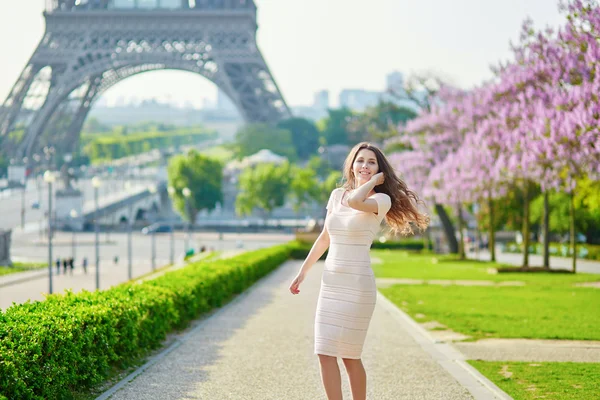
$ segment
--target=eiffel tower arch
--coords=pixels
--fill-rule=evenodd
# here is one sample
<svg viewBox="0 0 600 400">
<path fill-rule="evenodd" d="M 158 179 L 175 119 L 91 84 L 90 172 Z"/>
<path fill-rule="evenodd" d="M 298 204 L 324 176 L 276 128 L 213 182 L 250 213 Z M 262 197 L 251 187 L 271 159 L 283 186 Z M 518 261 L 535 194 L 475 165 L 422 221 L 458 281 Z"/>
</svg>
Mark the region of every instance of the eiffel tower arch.
<svg viewBox="0 0 600 400">
<path fill-rule="evenodd" d="M 46 0 L 46 31 L 38 46 L 0 109 L 0 145 L 3 151 L 17 158 L 29 156 L 49 144 L 61 148 L 64 153 L 78 150 L 80 131 L 93 102 L 106 90 L 128 77 L 149 71 L 168 69 L 188 71 L 199 74 L 212 82 L 228 95 L 246 121 L 271 123 L 290 116 L 290 112 L 256 43 L 256 7 L 253 0 Z"/>
</svg>

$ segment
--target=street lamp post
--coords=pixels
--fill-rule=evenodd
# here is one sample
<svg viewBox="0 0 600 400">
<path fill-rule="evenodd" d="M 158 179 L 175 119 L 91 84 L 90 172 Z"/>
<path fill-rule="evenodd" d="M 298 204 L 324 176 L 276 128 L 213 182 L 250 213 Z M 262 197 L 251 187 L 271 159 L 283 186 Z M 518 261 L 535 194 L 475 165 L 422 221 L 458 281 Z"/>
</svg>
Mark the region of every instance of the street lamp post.
<svg viewBox="0 0 600 400">
<path fill-rule="evenodd" d="M 189 250 L 189 245 L 191 233 L 190 234 L 191 224 L 192 222 L 189 207 L 189 199 L 191 195 L 191 191 L 188 187 L 184 187 L 186 188 L 183 188 L 182 193 L 184 195 L 185 199 L 185 211 L 187 215 L 188 213 L 187 217 L 189 218 L 187 226 L 187 231 L 185 243 L 185 247 L 184 251 L 187 255 L 188 248 Z"/>
<path fill-rule="evenodd" d="M 22 183 L 23 183 L 23 185 L 21 195 L 21 229 L 24 229 L 25 223 L 25 216 L 26 210 L 25 203 L 26 185 L 27 183 L 25 178 Z"/>
<path fill-rule="evenodd" d="M 171 229 L 170 234 L 170 264 L 174 264 L 174 225 L 172 217 L 170 225 Z M 169 186 L 167 190 L 171 198 L 172 199 L 176 191 L 174 187 L 170 186 Z"/>
<path fill-rule="evenodd" d="M 133 216 L 133 204 L 130 200 L 128 207 L 128 236 L 127 234 L 128 240 L 128 279 L 131 280 L 132 278 L 132 238 Z M 125 182 L 125 188 L 128 193 L 132 193 L 132 185 L 130 181 Z"/>
<path fill-rule="evenodd" d="M 153 272 L 156 268 L 156 236 L 155 238 L 156 233 L 153 229 L 151 233 L 150 231 L 151 237 L 151 246 L 152 250 L 151 255 L 151 263 Z M 151 194 L 155 194 L 157 192 L 157 188 L 155 185 L 151 185 L 148 189 Z"/>
<path fill-rule="evenodd" d="M 76 241 L 75 228 L 73 223 L 71 227 L 72 231 L 72 256 L 73 262 L 75 262 L 76 256 Z M 70 216 L 72 220 L 72 223 L 78 216 L 78 212 L 74 209 L 73 208 L 70 212 Z"/>
<path fill-rule="evenodd" d="M 99 215 L 98 194 L 98 190 L 102 183 L 100 179 L 96 176 L 92 178 L 92 185 L 94 189 L 95 219 L 94 218 L 95 240 L 95 256 L 96 278 L 96 289 L 99 290 L 100 286 L 99 261 Z"/>
<path fill-rule="evenodd" d="M 49 294 L 53 294 L 53 285 L 52 268 L 53 264 L 52 247 L 52 225 L 51 221 L 52 209 L 52 184 L 55 180 L 54 174 L 50 171 L 46 171 L 44 174 L 44 181 L 48 183 L 48 262 L 49 284 Z"/>
</svg>

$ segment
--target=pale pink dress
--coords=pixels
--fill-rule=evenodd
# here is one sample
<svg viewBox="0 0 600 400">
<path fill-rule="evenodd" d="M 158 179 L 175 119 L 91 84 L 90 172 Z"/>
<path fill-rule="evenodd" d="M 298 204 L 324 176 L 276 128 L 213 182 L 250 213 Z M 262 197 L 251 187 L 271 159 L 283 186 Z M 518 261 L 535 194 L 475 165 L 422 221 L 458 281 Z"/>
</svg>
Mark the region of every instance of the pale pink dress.
<svg viewBox="0 0 600 400">
<path fill-rule="evenodd" d="M 362 212 L 340 204 L 345 190 L 338 188 L 332 192 L 327 207 L 329 213 L 325 222 L 330 238 L 330 246 L 324 269 L 315 317 L 315 354 L 319 354 L 344 358 L 360 359 L 369 324 L 375 307 L 377 293 L 374 275 L 371 266 L 369 251 L 373 240 L 379 232 L 381 222 L 391 207 L 390 197 L 383 193 L 377 193 L 369 198 L 376 200 L 378 204 L 378 213 Z"/>
</svg>

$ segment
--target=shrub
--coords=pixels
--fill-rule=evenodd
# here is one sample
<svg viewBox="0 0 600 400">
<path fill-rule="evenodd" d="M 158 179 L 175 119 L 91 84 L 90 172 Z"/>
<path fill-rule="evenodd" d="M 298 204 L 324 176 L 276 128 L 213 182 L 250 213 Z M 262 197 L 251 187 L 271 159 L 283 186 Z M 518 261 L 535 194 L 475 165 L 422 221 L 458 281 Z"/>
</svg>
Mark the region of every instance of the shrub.
<svg viewBox="0 0 600 400">
<path fill-rule="evenodd" d="M 158 347 L 171 330 L 183 327 L 203 313 L 222 304 L 288 259 L 294 245 L 281 245 L 244 254 L 230 259 L 211 262 L 199 262 L 142 283 L 130 282 L 104 291 L 57 294 L 48 296 L 45 301 L 15 305 L 0 314 L 0 400 L 5 396 L 11 399 L 70 399 L 75 389 L 88 388 L 106 379 L 111 368 L 123 366 L 148 350 Z"/>
</svg>

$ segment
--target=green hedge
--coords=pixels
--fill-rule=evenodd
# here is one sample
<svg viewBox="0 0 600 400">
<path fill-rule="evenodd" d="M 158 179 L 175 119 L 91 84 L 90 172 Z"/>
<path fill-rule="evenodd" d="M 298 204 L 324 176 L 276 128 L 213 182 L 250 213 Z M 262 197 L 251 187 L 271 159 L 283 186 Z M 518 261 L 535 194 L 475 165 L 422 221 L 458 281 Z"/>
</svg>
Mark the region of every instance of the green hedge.
<svg viewBox="0 0 600 400">
<path fill-rule="evenodd" d="M 123 367 L 148 350 L 159 347 L 169 331 L 183 327 L 203 313 L 221 305 L 237 293 L 241 292 L 288 259 L 296 244 L 287 244 L 243 254 L 230 259 L 211 262 L 199 262 L 142 283 L 126 283 L 104 291 L 57 294 L 48 296 L 45 301 L 15 305 L 0 314 L 0 400 L 3 395 L 11 399 L 71 399 L 74 391 L 85 389 L 104 381 L 113 367 Z"/>
<path fill-rule="evenodd" d="M 150 151 L 154 149 L 183 145 L 196 144 L 207 140 L 216 138 L 219 134 L 215 131 L 210 131 L 202 129 L 194 128 L 192 129 L 181 129 L 169 132 L 139 132 L 126 135 L 115 134 L 103 135 L 97 134 L 93 135 L 89 134 L 84 136 L 82 140 L 84 143 L 84 153 L 93 161 L 101 159 L 108 160 L 119 158 L 136 154 Z"/>
<path fill-rule="evenodd" d="M 383 243 L 376 241 L 371 246 L 372 249 L 383 249 L 406 250 L 422 251 L 425 247 L 424 240 L 409 239 L 408 240 L 396 241 L 391 241 Z M 312 247 L 313 243 L 301 241 L 295 241 L 291 243 L 291 248 L 290 257 L 293 259 L 300 259 L 302 260 L 306 258 Z M 327 250 L 320 259 L 323 260 L 327 257 Z"/>
<path fill-rule="evenodd" d="M 401 241 L 390 241 L 383 243 L 376 241 L 374 241 L 371 248 L 374 249 L 383 249 L 406 250 L 411 250 L 420 251 L 425 249 L 425 244 L 424 240 L 414 239 L 406 239 Z M 429 244 L 429 250 L 433 249 L 431 241 Z"/>
<path fill-rule="evenodd" d="M 578 258 L 593 260 L 600 260 L 600 245 L 581 244 L 577 244 L 577 248 Z M 551 255 L 568 257 L 572 257 L 572 249 L 569 244 L 566 244 L 551 242 L 549 247 L 549 251 Z M 512 253 L 522 253 L 523 245 L 512 242 L 505 244 L 504 252 Z M 543 244 L 537 243 L 529 245 L 529 253 L 543 255 Z"/>
</svg>

